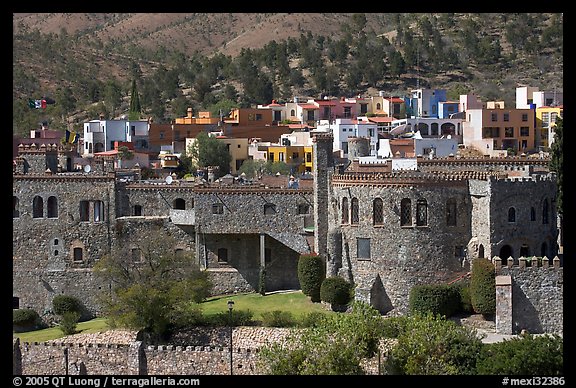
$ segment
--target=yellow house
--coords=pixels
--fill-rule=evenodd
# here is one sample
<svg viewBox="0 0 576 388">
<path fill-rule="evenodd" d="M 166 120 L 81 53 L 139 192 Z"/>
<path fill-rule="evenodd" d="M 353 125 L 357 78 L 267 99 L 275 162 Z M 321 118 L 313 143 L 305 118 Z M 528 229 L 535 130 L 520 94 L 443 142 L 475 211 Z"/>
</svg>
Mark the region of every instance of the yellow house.
<svg viewBox="0 0 576 388">
<path fill-rule="evenodd" d="M 218 124 L 220 119 L 217 117 L 211 117 L 210 111 L 202 111 L 198 112 L 198 117 L 193 117 L 193 112 L 192 108 L 188 108 L 187 112 L 187 116 L 182 118 L 176 118 L 174 122 L 176 124 Z"/>
<path fill-rule="evenodd" d="M 556 124 L 556 119 L 563 116 L 563 105 L 558 106 L 547 106 L 536 108 L 536 133 L 540 136 L 536 141 L 540 141 L 540 145 L 546 148 L 550 147 L 554 140 L 554 128 Z"/>
<path fill-rule="evenodd" d="M 216 138 L 220 141 L 225 143 L 229 152 L 231 156 L 230 169 L 230 174 L 237 174 L 240 167 L 245 160 L 249 159 L 248 150 L 248 138 L 231 138 L 224 136 L 217 136 Z M 186 138 L 186 149 L 188 149 L 196 142 L 196 138 Z"/>
<path fill-rule="evenodd" d="M 294 145 L 296 146 L 276 145 L 269 145 L 267 153 L 267 160 L 270 161 L 275 162 L 279 161 L 284 162 L 291 168 L 291 173 L 302 173 L 306 171 L 312 171 L 312 146 Z"/>
</svg>

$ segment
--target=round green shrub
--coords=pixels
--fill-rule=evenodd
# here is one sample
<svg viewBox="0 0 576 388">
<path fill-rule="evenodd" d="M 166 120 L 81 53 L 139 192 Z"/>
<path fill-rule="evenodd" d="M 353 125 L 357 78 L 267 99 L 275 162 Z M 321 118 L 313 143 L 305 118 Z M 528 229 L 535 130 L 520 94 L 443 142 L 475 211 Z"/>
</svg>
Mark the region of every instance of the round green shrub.
<svg viewBox="0 0 576 388">
<path fill-rule="evenodd" d="M 495 268 L 491 261 L 485 258 L 478 258 L 473 260 L 470 283 L 470 294 L 472 306 L 474 312 L 487 316 L 495 315 L 496 305 Z"/>
<path fill-rule="evenodd" d="M 76 312 L 65 312 L 62 316 L 61 322 L 59 327 L 63 334 L 68 335 L 76 334 L 77 332 L 76 327 L 77 329 L 77 324 L 80 318 L 80 313 Z"/>
<path fill-rule="evenodd" d="M 28 308 L 13 310 L 13 330 L 17 332 L 22 332 L 35 330 L 41 326 L 41 319 L 39 315 L 35 310 Z"/>
<path fill-rule="evenodd" d="M 322 301 L 332 304 L 332 305 L 343 306 L 347 305 L 351 299 L 351 293 L 352 287 L 351 283 L 340 277 L 330 277 L 323 280 L 321 284 L 320 293 L 320 297 Z"/>
<path fill-rule="evenodd" d="M 313 254 L 306 254 L 299 257 L 297 270 L 299 282 L 303 293 L 311 298 L 311 301 L 317 303 L 321 301 L 320 292 L 321 284 L 325 277 L 325 269 L 323 260 L 320 256 Z"/>
<path fill-rule="evenodd" d="M 435 284 L 433 285 L 416 285 L 410 290 L 409 299 L 409 309 L 411 313 L 419 313 L 424 314 L 429 313 L 446 317 L 450 317 L 460 309 L 460 295 L 454 286 L 442 284 Z"/>
<path fill-rule="evenodd" d="M 82 311 L 82 304 L 79 299 L 73 296 L 67 295 L 58 295 L 53 298 L 52 302 L 53 312 L 58 315 L 63 315 L 66 313 L 72 312 L 81 313 Z"/>
</svg>

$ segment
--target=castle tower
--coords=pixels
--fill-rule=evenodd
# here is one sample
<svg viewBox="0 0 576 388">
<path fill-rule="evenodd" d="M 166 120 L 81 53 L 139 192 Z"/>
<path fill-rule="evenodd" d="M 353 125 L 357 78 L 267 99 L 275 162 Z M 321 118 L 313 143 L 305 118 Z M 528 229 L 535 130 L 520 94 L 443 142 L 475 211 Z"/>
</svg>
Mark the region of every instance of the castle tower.
<svg viewBox="0 0 576 388">
<path fill-rule="evenodd" d="M 313 135 L 313 165 L 314 187 L 314 251 L 326 259 L 327 251 L 328 220 L 329 208 L 329 192 L 331 177 L 334 165 L 333 152 L 333 135 L 330 133 Z"/>
</svg>

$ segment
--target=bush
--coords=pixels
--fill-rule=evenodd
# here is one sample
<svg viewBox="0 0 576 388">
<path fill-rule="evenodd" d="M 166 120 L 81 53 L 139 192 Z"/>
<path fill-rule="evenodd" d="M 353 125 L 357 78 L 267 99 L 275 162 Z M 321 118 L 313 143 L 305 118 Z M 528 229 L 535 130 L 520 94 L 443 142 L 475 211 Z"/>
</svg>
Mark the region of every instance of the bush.
<svg viewBox="0 0 576 388">
<path fill-rule="evenodd" d="M 13 310 L 13 330 L 16 332 L 23 332 L 35 330 L 41 327 L 42 325 L 41 319 L 39 315 L 35 310 L 27 308 L 22 309 Z"/>
<path fill-rule="evenodd" d="M 442 284 L 435 285 L 416 285 L 410 290 L 409 299 L 409 308 L 412 313 L 418 313 L 425 314 L 429 312 L 435 315 L 440 315 L 446 317 L 450 317 L 460 309 L 460 295 L 454 286 Z"/>
<path fill-rule="evenodd" d="M 315 311 L 313 311 L 302 315 L 301 320 L 299 326 L 302 327 L 316 327 L 321 323 L 325 316 L 325 314 L 321 312 Z"/>
<path fill-rule="evenodd" d="M 288 311 L 275 310 L 271 311 L 268 311 L 261 314 L 262 318 L 262 322 L 263 326 L 272 327 L 291 327 L 296 325 L 296 321 L 292 313 Z"/>
<path fill-rule="evenodd" d="M 321 284 L 325 277 L 325 273 L 324 262 L 320 256 L 313 254 L 306 254 L 299 257 L 297 272 L 300 285 L 303 293 L 311 298 L 311 302 L 321 302 L 320 293 Z"/>
<path fill-rule="evenodd" d="M 469 280 L 465 282 L 458 283 L 453 285 L 456 289 L 459 295 L 460 301 L 460 311 L 467 313 L 472 313 L 474 312 L 471 301 L 470 288 Z"/>
<path fill-rule="evenodd" d="M 352 297 L 351 295 L 352 287 L 351 283 L 340 277 L 330 277 L 323 280 L 321 284 L 320 293 L 320 297 L 322 301 L 338 306 L 343 306 L 347 305 L 350 301 Z"/>
<path fill-rule="evenodd" d="M 474 311 L 485 316 L 491 316 L 495 314 L 496 308 L 495 268 L 491 261 L 485 258 L 478 258 L 473 260 L 472 267 L 470 285 L 470 293 L 472 306 Z"/>
<path fill-rule="evenodd" d="M 495 343 L 485 344 L 477 364 L 477 373 L 488 375 L 514 375 L 537 376 L 555 376 L 564 374 L 563 367 L 563 339 L 556 335 L 537 336 L 527 335 Z"/>
<path fill-rule="evenodd" d="M 230 317 L 230 312 L 221 312 L 205 319 L 205 324 L 211 326 L 230 326 L 230 324 L 233 326 L 250 326 L 254 325 L 253 312 L 250 310 L 233 310 Z"/>
<path fill-rule="evenodd" d="M 383 320 L 382 326 L 381 328 L 383 337 L 390 338 L 397 338 L 406 331 L 409 324 L 411 318 L 407 316 L 400 316 L 396 317 L 389 317 Z"/>
<path fill-rule="evenodd" d="M 67 312 L 62 315 L 62 317 L 59 328 L 66 335 L 76 334 L 77 332 L 76 327 L 77 329 L 77 324 L 80 318 L 80 313 L 76 312 Z"/>
<path fill-rule="evenodd" d="M 83 306 L 80 300 L 74 296 L 66 295 L 58 295 L 53 298 L 52 303 L 53 311 L 55 314 L 63 316 L 66 313 L 72 312 L 76 312 L 81 314 L 83 310 Z"/>
</svg>

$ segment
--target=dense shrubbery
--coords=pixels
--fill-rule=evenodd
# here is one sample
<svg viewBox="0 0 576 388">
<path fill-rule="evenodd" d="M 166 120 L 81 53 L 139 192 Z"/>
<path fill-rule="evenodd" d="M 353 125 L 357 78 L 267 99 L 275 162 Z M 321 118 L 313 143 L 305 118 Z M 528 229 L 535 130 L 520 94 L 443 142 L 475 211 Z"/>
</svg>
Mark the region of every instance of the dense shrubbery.
<svg viewBox="0 0 576 388">
<path fill-rule="evenodd" d="M 529 334 L 499 342 L 484 345 L 480 358 L 477 365 L 477 373 L 488 375 L 511 375 L 542 376 L 563 375 L 563 339 L 557 335 L 535 336 Z"/>
<path fill-rule="evenodd" d="M 306 254 L 299 257 L 297 272 L 299 281 L 302 291 L 305 295 L 310 296 L 312 302 L 321 302 L 320 294 L 320 290 L 322 282 L 325 278 L 325 269 L 323 260 L 320 256 L 312 254 Z"/>
<path fill-rule="evenodd" d="M 332 304 L 334 306 L 346 306 L 351 301 L 352 297 L 352 287 L 351 283 L 340 277 L 330 277 L 323 280 L 321 284 L 320 293 L 320 297 L 322 301 Z"/>
<path fill-rule="evenodd" d="M 236 309 L 231 312 L 221 312 L 209 317 L 205 317 L 203 323 L 208 326 L 251 326 L 255 324 L 253 317 L 254 313 L 250 310 L 236 310 Z"/>
<path fill-rule="evenodd" d="M 275 310 L 271 311 L 268 311 L 261 314 L 263 326 L 272 327 L 291 327 L 296 325 L 297 323 L 292 313 L 288 311 Z"/>
<path fill-rule="evenodd" d="M 409 308 L 412 313 L 418 313 L 425 314 L 429 312 L 435 315 L 439 315 L 447 317 L 451 316 L 460 310 L 460 295 L 456 286 L 441 284 L 433 285 L 418 285 L 411 288 L 409 296 Z"/>
<path fill-rule="evenodd" d="M 473 260 L 472 267 L 470 285 L 470 293 L 472 306 L 475 312 L 487 316 L 492 316 L 496 310 L 496 298 L 495 275 L 495 268 L 491 261 L 485 258 L 478 258 Z"/>
</svg>

